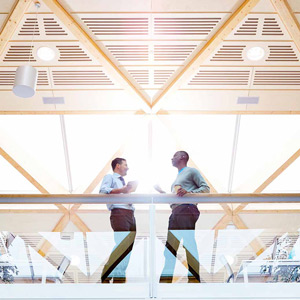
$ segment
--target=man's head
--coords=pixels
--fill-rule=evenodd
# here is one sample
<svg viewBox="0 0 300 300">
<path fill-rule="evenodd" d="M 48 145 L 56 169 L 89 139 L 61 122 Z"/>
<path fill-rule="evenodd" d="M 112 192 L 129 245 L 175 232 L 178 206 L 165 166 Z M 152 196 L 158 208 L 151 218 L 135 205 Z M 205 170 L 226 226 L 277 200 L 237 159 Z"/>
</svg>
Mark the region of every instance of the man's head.
<svg viewBox="0 0 300 300">
<path fill-rule="evenodd" d="M 186 166 L 189 159 L 189 156 L 187 152 L 183 151 L 177 151 L 174 155 L 172 159 L 172 165 L 175 167 Z"/>
<path fill-rule="evenodd" d="M 112 161 L 111 165 L 114 172 L 120 174 L 122 176 L 126 176 L 129 168 L 128 168 L 126 160 L 123 158 L 116 158 Z"/>
</svg>

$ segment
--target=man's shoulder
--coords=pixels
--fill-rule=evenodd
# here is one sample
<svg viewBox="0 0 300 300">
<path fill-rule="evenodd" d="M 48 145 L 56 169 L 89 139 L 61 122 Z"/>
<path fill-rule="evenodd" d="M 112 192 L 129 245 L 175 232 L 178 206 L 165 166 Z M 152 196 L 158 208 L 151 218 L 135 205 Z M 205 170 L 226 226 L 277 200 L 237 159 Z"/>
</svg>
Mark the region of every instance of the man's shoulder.
<svg viewBox="0 0 300 300">
<path fill-rule="evenodd" d="M 104 177 L 104 179 L 112 179 L 113 178 L 113 174 L 106 174 Z"/>
<path fill-rule="evenodd" d="M 191 167 L 187 167 L 187 171 L 191 173 L 197 173 L 198 175 L 199 171 L 199 170 L 195 168 Z"/>
</svg>

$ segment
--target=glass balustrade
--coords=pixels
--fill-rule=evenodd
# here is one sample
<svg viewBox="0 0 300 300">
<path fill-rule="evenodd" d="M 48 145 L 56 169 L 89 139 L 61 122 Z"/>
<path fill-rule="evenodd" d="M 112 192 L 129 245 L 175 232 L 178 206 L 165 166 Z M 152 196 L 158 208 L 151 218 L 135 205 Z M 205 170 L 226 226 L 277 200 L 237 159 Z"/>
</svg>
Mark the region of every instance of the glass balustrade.
<svg viewBox="0 0 300 300">
<path fill-rule="evenodd" d="M 56 298 L 157 298 L 194 298 L 198 295 L 212 299 L 235 297 L 239 299 L 250 297 L 260 299 L 272 295 L 280 299 L 293 299 L 300 294 L 300 246 L 300 195 L 281 196 L 277 195 L 248 196 L 216 196 L 186 197 L 179 199 L 173 195 L 144 195 L 101 197 L 97 195 L 80 197 L 68 196 L 47 197 L 37 196 L 12 197 L 1 195 L 0 201 L 0 297 L 26 298 L 24 294 L 34 296 L 41 295 L 45 289 Z M 136 230 L 124 231 L 112 230 L 109 212 L 105 204 L 112 203 L 134 203 L 135 208 Z M 180 201 L 179 206 L 172 210 L 169 205 Z"/>
</svg>

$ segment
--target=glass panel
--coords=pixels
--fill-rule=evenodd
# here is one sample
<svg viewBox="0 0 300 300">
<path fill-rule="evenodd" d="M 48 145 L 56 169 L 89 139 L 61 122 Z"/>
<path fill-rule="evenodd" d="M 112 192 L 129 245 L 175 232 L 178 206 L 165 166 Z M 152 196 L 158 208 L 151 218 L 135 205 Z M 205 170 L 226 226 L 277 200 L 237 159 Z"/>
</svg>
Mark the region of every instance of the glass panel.
<svg viewBox="0 0 300 300">
<path fill-rule="evenodd" d="M 91 115 L 83 116 L 73 115 L 71 116 L 65 116 L 67 137 L 68 137 L 70 161 L 74 189 L 76 193 L 82 193 L 100 172 L 113 155 L 122 145 L 126 141 L 131 137 L 135 137 L 140 126 L 141 118 L 138 116 L 119 116 Z M 94 189 L 94 193 L 99 193 L 99 188 L 98 187 Z"/>
<path fill-rule="evenodd" d="M 40 193 L 26 178 L 22 175 L 11 165 L 0 155 L 0 190 L 2 194 L 9 194 L 13 193 L 15 194 L 20 193 L 24 194 L 29 193 L 29 194 Z"/>
<path fill-rule="evenodd" d="M 78 210 L 77 214 L 81 221 L 75 220 L 72 224 L 78 226 L 83 222 L 93 231 L 89 232 L 81 232 L 77 230 L 70 231 L 70 224 L 61 223 L 58 227 L 65 230 L 61 232 L 50 232 L 61 219 L 61 215 L 52 208 L 50 213 L 49 203 L 43 210 L 42 203 L 38 205 L 35 214 L 30 210 L 21 214 L 13 214 L 14 209 L 19 205 L 15 204 L 9 212 L 5 212 L 6 206 L 0 205 L 1 220 L 0 241 L 0 282 L 19 284 L 39 284 L 43 283 L 50 284 L 58 283 L 63 284 L 67 283 L 78 284 L 98 284 L 100 289 L 109 289 L 110 297 L 120 298 L 125 291 L 113 289 L 113 284 L 132 285 L 137 288 L 131 291 L 133 298 L 145 298 L 149 295 L 149 210 L 146 204 L 135 204 L 135 211 L 127 209 L 114 209 L 110 213 L 105 204 L 85 205 Z M 34 218 L 34 229 L 29 223 Z M 6 222 L 8 217 L 12 218 L 11 222 Z M 47 208 L 47 213 L 42 212 Z"/>
<path fill-rule="evenodd" d="M 281 174 L 264 190 L 264 193 L 299 193 L 300 191 L 300 182 L 298 178 L 299 174 L 300 166 L 300 158 L 296 160 Z"/>
<path fill-rule="evenodd" d="M 241 119 L 237 152 L 233 184 L 233 192 L 253 192 L 286 161 L 300 148 L 300 134 L 299 130 L 300 120 L 300 116 L 270 115 L 250 115 L 252 116 L 243 115 Z"/>
<path fill-rule="evenodd" d="M 110 213 L 104 203 L 82 205 L 76 212 L 76 218 L 71 213 L 70 220 L 62 218 L 62 214 L 51 204 L 46 204 L 44 209 L 40 204 L 34 209 L 25 209 L 21 212 L 17 210 L 17 204 L 10 204 L 10 210 L 6 204 L 0 206 L 1 217 L 0 222 L 0 283 L 12 283 L 19 288 L 13 290 L 15 297 L 25 297 L 22 288 L 29 285 L 33 296 L 40 291 L 36 287 L 45 284 L 42 288 L 49 289 L 60 283 L 65 294 L 64 285 L 68 287 L 70 294 L 81 293 L 83 289 L 90 289 L 92 297 L 117 298 L 196 298 L 199 293 L 206 295 L 215 292 L 220 298 L 222 292 L 226 291 L 238 299 L 251 297 L 254 292 L 263 299 L 267 290 L 273 297 L 284 294 L 285 288 L 278 285 L 300 282 L 300 222 L 299 203 L 252 203 L 237 215 L 229 215 L 224 218 L 224 212 L 214 196 L 210 198 L 211 203 L 192 204 L 201 201 L 193 197 L 187 199 L 189 203 L 181 203 L 172 195 L 150 197 L 136 195 L 132 197 L 136 211 L 114 209 Z M 296 292 L 298 286 L 291 285 L 289 296 Z M 226 204 L 231 210 L 240 206 L 236 204 Z M 255 284 L 276 283 L 260 288 Z M 54 226 L 63 232 L 51 232 Z M 164 203 L 152 204 L 150 199 Z M 0 286 L 1 295 L 7 291 Z M 172 208 L 165 201 L 173 201 Z M 225 292 L 223 299 L 230 299 Z M 120 201 L 118 196 L 111 201 Z M 75 227 L 81 228 L 84 232 Z"/>
<path fill-rule="evenodd" d="M 171 134 L 169 130 L 155 132 L 155 136 L 161 136 L 162 141 L 167 134 L 172 141 L 167 140 L 163 142 L 164 148 L 161 143 L 157 143 L 158 154 L 154 161 L 163 161 L 160 152 L 163 148 L 170 149 L 168 154 L 165 158 L 164 165 L 158 166 L 158 170 L 168 169 L 172 168 L 170 160 L 175 151 L 169 145 L 174 145 L 174 142 L 177 138 L 181 148 L 189 153 L 191 160 L 198 166 L 198 168 L 211 183 L 218 192 L 227 192 L 229 174 L 235 125 L 236 116 L 228 115 L 191 115 L 187 116 L 163 116 L 159 117 L 171 128 Z M 174 179 L 176 171 L 172 174 L 170 170 L 169 175 L 170 180 Z"/>
<path fill-rule="evenodd" d="M 18 148 L 18 152 L 25 153 L 29 160 L 33 165 L 43 169 L 50 175 L 52 181 L 56 181 L 62 185 L 64 189 L 68 190 L 67 177 L 66 172 L 65 161 L 59 116 L 43 115 L 26 115 L 6 116 L 0 115 L 0 127 L 8 136 Z M 18 162 L 22 165 L 22 161 L 20 162 L 18 157 L 12 157 Z M 54 193 L 58 190 L 50 190 L 49 193 Z M 4 144 L 9 141 L 9 140 L 4 142 Z"/>
</svg>

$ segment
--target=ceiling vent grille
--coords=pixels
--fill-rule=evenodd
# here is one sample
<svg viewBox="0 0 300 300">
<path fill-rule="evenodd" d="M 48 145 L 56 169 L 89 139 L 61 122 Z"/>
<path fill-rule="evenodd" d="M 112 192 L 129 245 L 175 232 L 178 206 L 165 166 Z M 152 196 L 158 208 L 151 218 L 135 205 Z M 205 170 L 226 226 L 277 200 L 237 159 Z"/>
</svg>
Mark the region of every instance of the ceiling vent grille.
<svg viewBox="0 0 300 300">
<path fill-rule="evenodd" d="M 16 71 L 0 71 L 0 86 L 5 85 L 12 85 L 14 84 L 15 72 Z"/>
<path fill-rule="evenodd" d="M 40 35 L 39 26 L 37 18 L 26 18 L 23 25 L 22 26 L 18 34 L 20 36 L 31 36 L 33 35 L 38 36 Z"/>
<path fill-rule="evenodd" d="M 100 85 L 114 85 L 113 83 L 103 71 L 99 70 L 90 70 L 88 71 L 53 71 L 52 73 L 54 85 L 58 86 L 65 85 L 87 85 L 91 86 Z"/>
<path fill-rule="evenodd" d="M 7 85 L 12 85 L 14 84 L 15 72 L 16 71 L 0 71 L 0 86 Z M 47 71 L 43 71 L 39 70 L 38 73 L 38 77 L 37 84 L 38 86 L 42 86 L 49 85 Z"/>
<path fill-rule="evenodd" d="M 82 20 L 91 31 L 96 35 L 148 35 L 148 30 L 149 22 L 148 18 L 82 18 Z"/>
<path fill-rule="evenodd" d="M 124 61 L 148 61 L 149 57 L 149 46 L 147 45 L 107 45 L 106 47 L 117 60 L 121 62 Z"/>
<path fill-rule="evenodd" d="M 58 35 L 68 35 L 65 31 L 58 23 L 54 18 L 43 18 L 45 33 L 47 36 Z"/>
<path fill-rule="evenodd" d="M 271 18 L 267 17 L 269 18 L 264 18 L 263 28 L 262 30 L 262 34 L 263 36 L 270 35 L 274 36 L 275 35 L 280 35 L 280 36 L 284 35 L 283 31 L 281 30 L 280 26 L 277 21 L 276 18 Z"/>
<path fill-rule="evenodd" d="M 257 30 L 259 21 L 259 18 L 247 18 L 247 19 L 239 28 L 234 34 L 235 35 L 255 35 L 257 34 Z"/>
<path fill-rule="evenodd" d="M 154 45 L 154 61 L 184 61 L 187 59 L 197 46 L 198 45 Z"/>
<path fill-rule="evenodd" d="M 300 71 L 275 71 L 271 70 L 273 71 L 257 71 L 255 72 L 254 81 L 253 85 L 300 85 Z"/>
<path fill-rule="evenodd" d="M 242 45 L 223 45 L 214 55 L 211 59 L 211 61 L 244 61 L 243 57 L 242 56 L 243 51 L 246 46 Z"/>
<path fill-rule="evenodd" d="M 248 85 L 250 71 L 229 71 L 217 70 L 219 71 L 213 70 L 200 70 L 188 84 L 189 85 Z"/>
<path fill-rule="evenodd" d="M 214 18 L 154 18 L 154 34 L 157 35 L 208 35 L 215 27 L 219 23 L 222 18 Z"/>
<path fill-rule="evenodd" d="M 149 70 L 128 70 L 129 74 L 133 77 L 138 84 L 143 85 L 148 85 L 149 83 Z"/>
<path fill-rule="evenodd" d="M 73 62 L 78 61 L 76 62 L 88 61 L 92 61 L 92 60 L 85 52 L 80 46 L 74 45 L 69 45 L 67 46 L 56 46 L 58 49 L 60 53 L 60 57 L 59 57 L 58 61 L 63 62 Z"/>
<path fill-rule="evenodd" d="M 39 70 L 38 73 L 37 85 L 41 86 L 45 86 L 49 85 L 48 77 L 47 72 L 48 71 L 45 71 Z"/>
<path fill-rule="evenodd" d="M 36 62 L 35 58 L 32 55 L 31 46 L 23 46 L 11 45 L 9 49 L 4 58 L 3 62 L 28 62 L 29 60 L 32 62 Z"/>
<path fill-rule="evenodd" d="M 292 46 L 290 45 L 272 45 L 267 47 L 269 47 L 269 55 L 266 61 L 274 61 L 278 62 L 283 61 L 299 61 L 299 60 Z"/>
<path fill-rule="evenodd" d="M 172 75 L 175 71 L 173 70 L 154 70 L 154 85 L 164 85 L 167 81 Z"/>
</svg>

